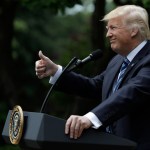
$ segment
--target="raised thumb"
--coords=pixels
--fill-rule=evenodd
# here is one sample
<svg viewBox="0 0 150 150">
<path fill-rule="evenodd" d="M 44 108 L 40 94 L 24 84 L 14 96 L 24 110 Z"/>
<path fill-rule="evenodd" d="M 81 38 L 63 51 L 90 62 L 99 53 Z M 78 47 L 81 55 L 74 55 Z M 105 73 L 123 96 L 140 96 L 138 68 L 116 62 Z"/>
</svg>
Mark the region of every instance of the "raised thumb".
<svg viewBox="0 0 150 150">
<path fill-rule="evenodd" d="M 43 54 L 41 50 L 40 49 L 39 54 L 40 59 L 45 60 L 46 58 L 45 54 L 44 56 Z"/>
</svg>

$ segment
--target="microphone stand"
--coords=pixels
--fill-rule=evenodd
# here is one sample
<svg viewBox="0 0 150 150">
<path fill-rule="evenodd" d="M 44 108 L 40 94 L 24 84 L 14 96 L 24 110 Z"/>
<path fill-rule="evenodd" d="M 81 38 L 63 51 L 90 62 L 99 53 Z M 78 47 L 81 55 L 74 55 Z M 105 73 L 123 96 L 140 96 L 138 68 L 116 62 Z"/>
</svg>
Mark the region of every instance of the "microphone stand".
<svg viewBox="0 0 150 150">
<path fill-rule="evenodd" d="M 75 56 L 67 65 L 63 70 L 61 74 L 54 84 L 51 86 L 45 98 L 41 108 L 40 113 L 44 113 L 45 112 L 45 108 L 48 102 L 48 98 L 54 88 L 58 82 L 61 78 L 64 73 L 68 71 L 71 71 L 73 69 L 69 70 L 69 69 L 72 65 L 76 64 L 76 63 L 78 60 Z"/>
</svg>

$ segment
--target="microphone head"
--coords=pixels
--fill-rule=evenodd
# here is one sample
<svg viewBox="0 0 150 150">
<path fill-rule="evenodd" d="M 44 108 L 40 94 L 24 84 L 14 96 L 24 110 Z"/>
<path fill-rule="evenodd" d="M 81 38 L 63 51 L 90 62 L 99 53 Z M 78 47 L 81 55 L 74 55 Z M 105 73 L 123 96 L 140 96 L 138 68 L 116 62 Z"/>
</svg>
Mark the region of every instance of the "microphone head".
<svg viewBox="0 0 150 150">
<path fill-rule="evenodd" d="M 102 57 L 103 53 L 101 49 L 98 49 L 94 51 L 90 54 L 91 60 L 95 60 L 101 57 Z"/>
</svg>

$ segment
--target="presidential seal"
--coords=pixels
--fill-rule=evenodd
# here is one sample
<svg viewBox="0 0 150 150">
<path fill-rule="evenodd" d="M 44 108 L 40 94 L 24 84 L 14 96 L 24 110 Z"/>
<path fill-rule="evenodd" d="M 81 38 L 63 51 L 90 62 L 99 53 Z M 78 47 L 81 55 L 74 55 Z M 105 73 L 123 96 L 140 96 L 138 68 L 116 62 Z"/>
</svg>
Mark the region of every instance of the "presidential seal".
<svg viewBox="0 0 150 150">
<path fill-rule="evenodd" d="M 22 108 L 20 106 L 16 105 L 13 109 L 11 113 L 9 127 L 9 137 L 12 144 L 19 144 L 21 137 L 22 137 L 23 129 L 24 120 Z"/>
</svg>

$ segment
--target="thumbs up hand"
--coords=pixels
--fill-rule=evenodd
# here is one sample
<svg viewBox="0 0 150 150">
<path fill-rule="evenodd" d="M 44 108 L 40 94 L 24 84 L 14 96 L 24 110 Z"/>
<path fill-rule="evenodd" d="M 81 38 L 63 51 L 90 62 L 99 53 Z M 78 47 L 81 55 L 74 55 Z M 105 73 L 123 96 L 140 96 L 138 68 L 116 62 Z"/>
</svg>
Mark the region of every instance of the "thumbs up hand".
<svg viewBox="0 0 150 150">
<path fill-rule="evenodd" d="M 55 74 L 58 69 L 58 65 L 53 62 L 47 57 L 41 52 L 43 51 L 39 51 L 39 57 L 40 59 L 35 62 L 35 67 L 36 75 L 37 75 L 39 79 L 41 79 L 45 77 L 52 76 Z"/>
</svg>

